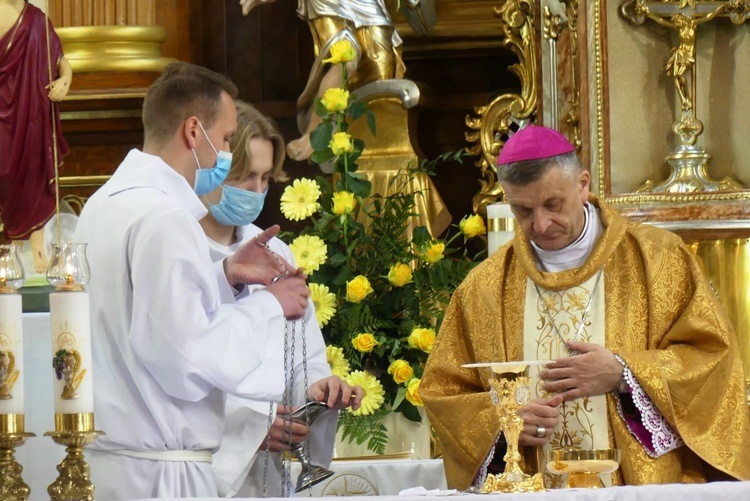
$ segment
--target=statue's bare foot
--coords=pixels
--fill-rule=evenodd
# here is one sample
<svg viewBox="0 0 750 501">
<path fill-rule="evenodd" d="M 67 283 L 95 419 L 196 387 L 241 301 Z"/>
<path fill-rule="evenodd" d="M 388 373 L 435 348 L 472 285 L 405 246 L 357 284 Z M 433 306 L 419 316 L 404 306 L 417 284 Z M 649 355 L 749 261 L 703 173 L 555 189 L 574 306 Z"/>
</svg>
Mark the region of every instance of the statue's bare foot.
<svg viewBox="0 0 750 501">
<path fill-rule="evenodd" d="M 305 134 L 299 138 L 289 142 L 287 146 L 287 153 L 292 160 L 301 161 L 307 161 L 314 151 L 311 145 L 309 134 Z"/>
<path fill-rule="evenodd" d="M 31 248 L 34 262 L 35 273 L 45 273 L 49 265 L 49 261 L 46 255 L 44 247 L 44 234 L 43 230 L 37 230 L 31 234 L 30 239 Z"/>
</svg>

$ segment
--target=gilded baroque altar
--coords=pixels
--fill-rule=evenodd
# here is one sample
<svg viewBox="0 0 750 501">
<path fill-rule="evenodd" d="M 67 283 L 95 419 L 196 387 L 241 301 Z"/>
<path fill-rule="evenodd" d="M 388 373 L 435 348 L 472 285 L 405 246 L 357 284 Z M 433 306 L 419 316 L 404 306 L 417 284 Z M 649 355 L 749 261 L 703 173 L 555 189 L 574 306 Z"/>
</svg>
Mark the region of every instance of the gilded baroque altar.
<svg viewBox="0 0 750 501">
<path fill-rule="evenodd" d="M 502 189 L 496 181 L 494 165 L 505 140 L 517 127 L 531 120 L 562 131 L 577 146 L 581 161 L 592 173 L 592 191 L 617 207 L 624 216 L 677 232 L 697 255 L 736 329 L 750 392 L 750 246 L 750 162 L 749 123 L 744 119 L 750 111 L 750 102 L 743 90 L 750 76 L 750 67 L 745 56 L 750 50 L 749 24 L 750 4 L 747 0 L 710 1 L 692 0 L 667 1 L 623 0 L 618 2 L 566 0 L 511 0 L 497 3 L 494 13 L 501 28 L 504 45 L 515 53 L 519 63 L 507 68 L 521 80 L 521 92 L 500 95 L 466 117 L 467 137 L 482 176 L 481 187 L 474 199 L 474 209 L 483 213 L 487 204 L 502 198 Z"/>
</svg>

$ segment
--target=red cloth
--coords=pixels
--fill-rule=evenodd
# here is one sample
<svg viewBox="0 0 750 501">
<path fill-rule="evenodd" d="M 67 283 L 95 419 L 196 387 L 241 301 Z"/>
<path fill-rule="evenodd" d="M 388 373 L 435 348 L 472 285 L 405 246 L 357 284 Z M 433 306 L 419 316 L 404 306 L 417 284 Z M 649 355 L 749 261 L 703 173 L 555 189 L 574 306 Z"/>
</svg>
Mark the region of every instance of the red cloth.
<svg viewBox="0 0 750 501">
<path fill-rule="evenodd" d="M 7 236 L 14 240 L 27 239 L 32 232 L 42 227 L 53 216 L 55 209 L 55 196 L 51 104 L 46 87 L 50 82 L 49 76 L 45 13 L 27 2 L 19 20 L 0 40 L 0 214 Z M 50 24 L 49 37 L 53 81 L 56 77 L 58 62 L 63 55 L 61 42 Z M 68 146 L 62 135 L 59 114 L 55 106 L 58 163 L 68 151 Z"/>
</svg>

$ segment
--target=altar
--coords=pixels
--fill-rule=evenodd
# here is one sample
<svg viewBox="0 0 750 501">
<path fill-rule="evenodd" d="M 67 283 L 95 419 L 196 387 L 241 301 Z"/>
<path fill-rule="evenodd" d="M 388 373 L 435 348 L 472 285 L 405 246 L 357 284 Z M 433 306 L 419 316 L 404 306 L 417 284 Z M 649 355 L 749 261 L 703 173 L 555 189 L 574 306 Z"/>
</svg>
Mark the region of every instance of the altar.
<svg viewBox="0 0 750 501">
<path fill-rule="evenodd" d="M 54 420 L 53 395 L 52 346 L 49 313 L 25 313 L 23 317 L 26 411 L 25 418 L 26 430 L 37 434 L 16 450 L 16 458 L 23 468 L 23 477 L 31 490 L 29 501 L 48 501 L 47 488 L 57 477 L 56 465 L 66 456 L 64 448 L 54 443 L 50 437 L 44 437 L 44 433 L 55 429 Z M 446 489 L 446 483 L 442 460 L 384 459 L 369 459 L 334 460 L 330 469 L 334 471 L 333 476 L 300 495 L 325 496 L 396 496 L 401 489 L 417 486 L 423 486 L 429 489 Z M 292 466 L 292 479 L 299 474 L 299 464 L 295 462 Z"/>
<path fill-rule="evenodd" d="M 583 489 L 555 490 L 540 493 L 502 494 L 488 494 L 484 495 L 459 493 L 460 501 L 645 501 L 663 499 L 671 500 L 678 499 L 685 501 L 714 501 L 718 499 L 725 501 L 746 501 L 750 495 L 750 482 L 718 482 L 709 484 L 675 484 L 640 486 L 628 486 L 589 490 Z M 400 496 L 383 496 L 375 498 L 371 496 L 358 497 L 355 499 L 364 501 L 377 499 L 379 501 L 424 501 L 428 499 L 446 499 L 446 494 L 411 495 L 406 493 Z M 202 498 L 195 501 L 215 501 L 212 499 Z M 341 499 L 347 499 L 352 496 L 346 496 Z"/>
</svg>

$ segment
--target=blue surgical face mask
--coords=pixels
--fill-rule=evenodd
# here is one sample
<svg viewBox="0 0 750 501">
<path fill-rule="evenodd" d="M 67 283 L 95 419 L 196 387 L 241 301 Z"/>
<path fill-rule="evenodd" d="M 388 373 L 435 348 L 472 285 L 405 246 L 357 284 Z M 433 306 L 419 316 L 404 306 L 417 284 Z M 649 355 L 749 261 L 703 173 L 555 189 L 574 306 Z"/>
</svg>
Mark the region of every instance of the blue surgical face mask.
<svg viewBox="0 0 750 501">
<path fill-rule="evenodd" d="M 201 168 L 195 149 L 191 148 L 198 166 L 195 177 L 194 190 L 198 195 L 204 195 L 211 192 L 220 186 L 224 181 L 228 175 L 231 167 L 232 160 L 232 156 L 231 152 L 223 151 L 217 151 L 210 140 L 201 123 L 198 122 L 201 129 L 209 144 L 217 156 L 216 162 L 214 166 L 210 168 Z"/>
<path fill-rule="evenodd" d="M 250 224 L 256 220 L 262 210 L 268 188 L 262 193 L 258 193 L 242 189 L 228 185 L 223 185 L 221 198 L 218 204 L 209 204 L 209 209 L 214 218 L 221 224 L 228 226 L 245 226 Z"/>
</svg>

